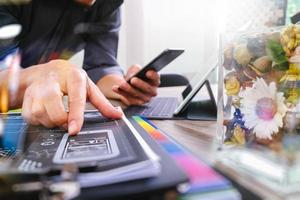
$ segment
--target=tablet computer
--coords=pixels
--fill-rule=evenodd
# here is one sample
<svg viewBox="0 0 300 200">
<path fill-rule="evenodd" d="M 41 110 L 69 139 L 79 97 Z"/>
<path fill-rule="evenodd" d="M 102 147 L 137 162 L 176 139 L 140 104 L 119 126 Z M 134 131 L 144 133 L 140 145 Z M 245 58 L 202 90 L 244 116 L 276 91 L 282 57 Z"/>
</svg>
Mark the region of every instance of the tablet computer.
<svg viewBox="0 0 300 200">
<path fill-rule="evenodd" d="M 183 99 L 177 107 L 173 114 L 176 115 L 177 115 L 185 109 L 190 101 L 193 99 L 198 92 L 205 84 L 210 73 L 217 68 L 217 64 L 210 68 L 209 68 L 207 72 L 203 75 L 201 79 L 197 80 L 196 84 L 195 85 L 191 85 L 189 84 L 182 93 Z"/>
</svg>

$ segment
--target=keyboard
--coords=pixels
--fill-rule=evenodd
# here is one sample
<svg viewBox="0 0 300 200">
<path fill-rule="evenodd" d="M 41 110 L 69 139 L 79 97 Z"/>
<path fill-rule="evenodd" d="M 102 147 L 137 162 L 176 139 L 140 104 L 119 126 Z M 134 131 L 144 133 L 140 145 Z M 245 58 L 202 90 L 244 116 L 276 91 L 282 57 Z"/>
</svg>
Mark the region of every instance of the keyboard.
<svg viewBox="0 0 300 200">
<path fill-rule="evenodd" d="M 148 118 L 163 119 L 173 118 L 173 114 L 176 109 L 178 105 L 178 99 L 174 97 L 157 97 L 155 98 L 154 98 L 148 103 L 142 106 L 131 106 L 125 109 L 124 113 L 128 116 L 132 116 L 136 115 Z"/>
</svg>

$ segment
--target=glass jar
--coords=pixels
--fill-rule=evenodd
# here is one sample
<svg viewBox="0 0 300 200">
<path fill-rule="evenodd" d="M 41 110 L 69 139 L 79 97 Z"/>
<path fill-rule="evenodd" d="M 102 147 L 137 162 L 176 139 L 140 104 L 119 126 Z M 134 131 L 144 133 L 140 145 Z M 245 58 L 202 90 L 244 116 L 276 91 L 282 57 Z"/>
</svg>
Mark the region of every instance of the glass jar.
<svg viewBox="0 0 300 200">
<path fill-rule="evenodd" d="M 289 192 L 300 192 L 300 26 L 296 25 L 273 28 L 259 31 L 224 34 L 221 38 L 221 58 L 218 73 L 219 77 L 218 94 L 218 122 L 216 142 L 216 165 L 224 166 L 242 175 L 256 177 L 257 181 L 284 193 Z"/>
</svg>

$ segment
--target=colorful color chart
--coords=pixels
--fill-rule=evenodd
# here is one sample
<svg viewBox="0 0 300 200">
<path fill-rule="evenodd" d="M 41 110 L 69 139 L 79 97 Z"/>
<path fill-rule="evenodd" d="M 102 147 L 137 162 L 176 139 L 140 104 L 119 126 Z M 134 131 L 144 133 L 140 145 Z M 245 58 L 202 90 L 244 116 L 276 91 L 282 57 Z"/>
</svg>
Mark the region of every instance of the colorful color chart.
<svg viewBox="0 0 300 200">
<path fill-rule="evenodd" d="M 202 193 L 219 190 L 224 190 L 228 189 L 232 187 L 230 182 L 216 172 L 210 167 L 206 164 L 202 162 L 184 149 L 167 136 L 150 122 L 146 119 L 138 116 L 133 116 L 134 120 L 149 134 L 161 145 L 163 149 L 169 153 L 169 154 L 186 173 L 190 180 L 190 185 L 187 190 L 184 194 Z"/>
</svg>

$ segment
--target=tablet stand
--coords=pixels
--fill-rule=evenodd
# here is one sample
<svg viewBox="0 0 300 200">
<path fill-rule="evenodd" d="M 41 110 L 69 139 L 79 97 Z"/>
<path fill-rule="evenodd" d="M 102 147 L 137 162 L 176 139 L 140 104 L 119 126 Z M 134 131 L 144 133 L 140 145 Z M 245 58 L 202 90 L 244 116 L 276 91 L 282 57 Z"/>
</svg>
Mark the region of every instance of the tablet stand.
<svg viewBox="0 0 300 200">
<path fill-rule="evenodd" d="M 174 117 L 177 118 L 183 118 L 191 120 L 213 121 L 217 119 L 217 107 L 216 103 L 210 84 L 208 80 L 206 80 L 199 89 L 198 91 L 188 104 L 182 110 L 179 114 Z M 207 91 L 209 95 L 209 99 L 207 100 L 196 100 L 195 97 L 203 87 L 205 84 Z"/>
</svg>

